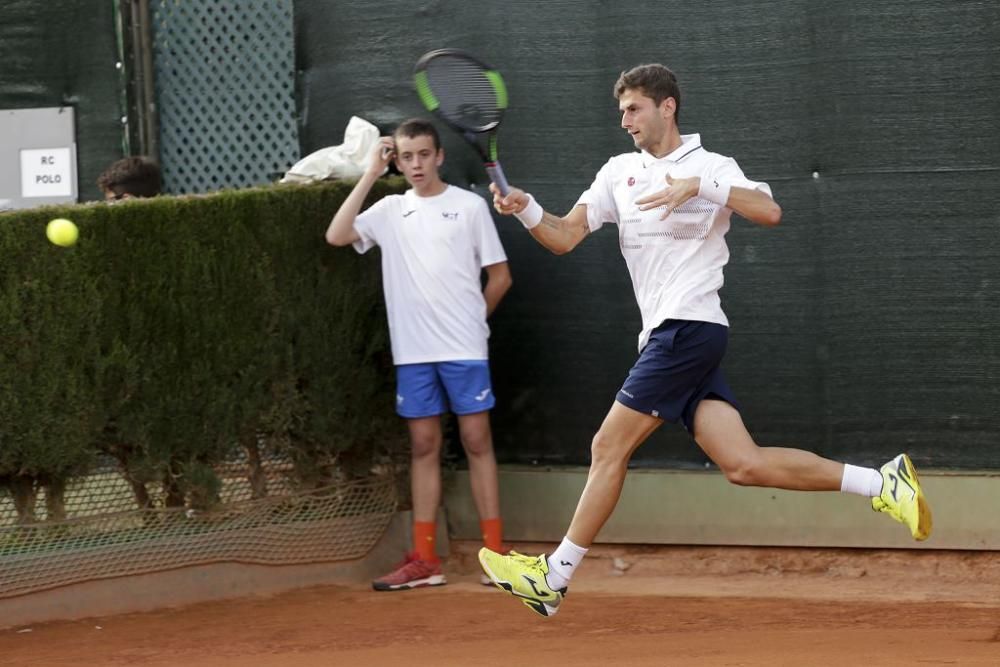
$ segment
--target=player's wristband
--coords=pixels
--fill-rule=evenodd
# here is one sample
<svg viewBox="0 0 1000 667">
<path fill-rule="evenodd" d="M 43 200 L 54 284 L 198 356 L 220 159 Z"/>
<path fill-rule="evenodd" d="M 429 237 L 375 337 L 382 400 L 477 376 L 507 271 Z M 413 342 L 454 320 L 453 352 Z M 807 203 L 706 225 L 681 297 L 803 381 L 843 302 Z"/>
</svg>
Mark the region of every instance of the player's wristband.
<svg viewBox="0 0 1000 667">
<path fill-rule="evenodd" d="M 701 177 L 700 182 L 698 197 L 710 201 L 723 207 L 726 207 L 730 195 L 731 185 L 728 181 L 710 177 Z"/>
<path fill-rule="evenodd" d="M 537 226 L 541 221 L 544 215 L 544 211 L 531 194 L 528 194 L 529 202 L 523 211 L 514 214 L 516 218 L 520 221 L 525 228 L 529 230 Z"/>
</svg>

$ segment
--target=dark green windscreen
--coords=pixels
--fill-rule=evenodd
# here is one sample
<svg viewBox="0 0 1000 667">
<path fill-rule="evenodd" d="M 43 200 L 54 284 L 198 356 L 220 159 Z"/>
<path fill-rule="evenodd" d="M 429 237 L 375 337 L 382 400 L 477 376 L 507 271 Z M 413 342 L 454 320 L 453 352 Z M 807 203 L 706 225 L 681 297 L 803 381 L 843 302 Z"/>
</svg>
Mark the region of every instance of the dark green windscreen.
<svg viewBox="0 0 1000 667">
<path fill-rule="evenodd" d="M 785 212 L 781 227 L 769 231 L 734 218 L 723 303 L 733 327 L 725 368 L 741 402 L 748 427 L 762 444 L 796 446 L 857 463 L 876 463 L 906 449 L 921 466 L 1000 469 L 1000 215 L 997 211 L 1000 170 L 1000 3 L 961 0 L 944 3 L 919 0 L 724 3 L 560 1 L 335 3 L 297 0 L 296 21 L 303 153 L 340 142 L 351 114 L 385 126 L 424 112 L 412 88 L 412 65 L 422 53 L 437 47 L 468 48 L 499 69 L 508 84 L 510 104 L 499 138 L 500 157 L 510 182 L 533 193 L 548 210 L 567 211 L 610 155 L 633 150 L 620 122 L 611 87 L 621 70 L 642 62 L 662 62 L 677 71 L 682 91 L 681 132 L 700 132 L 706 148 L 735 157 L 750 178 L 768 181 Z M 499 459 L 510 462 L 587 463 L 591 439 L 636 355 L 638 314 L 613 227 L 601 230 L 570 255 L 555 258 L 535 243 L 514 219 L 500 219 L 497 224 L 510 258 L 515 285 L 492 321 L 491 355 L 498 404 L 493 421 Z M 666 426 L 638 451 L 635 465 L 700 467 L 706 459 L 679 426 Z M 446 131 L 446 176 L 452 183 L 483 188 L 487 179 L 473 151 Z"/>
<path fill-rule="evenodd" d="M 123 136 L 119 95 L 114 7 L 112 0 L 80 2 L 76 1 L 42 2 L 35 0 L 4 0 L 0 5 L 0 109 L 19 109 L 45 107 L 72 106 L 75 110 L 80 200 L 100 199 L 101 194 L 96 184 L 97 177 L 112 162 L 122 157 Z"/>
</svg>

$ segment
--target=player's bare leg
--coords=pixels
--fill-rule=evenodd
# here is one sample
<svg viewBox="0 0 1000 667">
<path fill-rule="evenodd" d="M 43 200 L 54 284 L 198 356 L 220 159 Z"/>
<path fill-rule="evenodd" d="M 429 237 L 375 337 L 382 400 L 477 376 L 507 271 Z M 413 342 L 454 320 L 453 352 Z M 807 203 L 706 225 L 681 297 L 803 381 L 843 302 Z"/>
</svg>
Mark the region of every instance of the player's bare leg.
<svg viewBox="0 0 1000 667">
<path fill-rule="evenodd" d="M 761 447 L 756 444 L 747 430 L 739 412 L 729 403 L 719 400 L 702 400 L 696 409 L 694 419 L 694 438 L 705 452 L 719 467 L 729 481 L 737 485 L 770 487 L 794 490 L 819 491 L 840 491 L 845 465 L 804 450 L 774 447 Z"/>
<path fill-rule="evenodd" d="M 626 476 L 628 463 L 635 450 L 664 422 L 660 419 L 636 411 L 616 401 L 593 439 L 591 449 L 591 463 L 585 488 L 581 496 L 566 536 L 575 544 L 583 548 L 589 547 L 614 510 L 619 500 Z"/>
<path fill-rule="evenodd" d="M 480 551 L 479 558 L 481 566 L 494 584 L 521 599 L 524 604 L 540 615 L 549 616 L 556 614 L 565 594 L 568 581 L 601 528 L 611 515 L 620 497 L 627 471 L 628 462 L 634 452 L 663 421 L 624 406 L 616 400 L 592 442 L 592 460 L 587 483 L 579 501 L 568 535 L 550 556 L 529 557 L 513 552 L 505 556 L 485 548 Z"/>
<path fill-rule="evenodd" d="M 702 400 L 696 410 L 694 420 L 694 438 L 705 452 L 719 467 L 730 482 L 741 485 L 810 491 L 842 491 L 870 497 L 873 510 L 886 513 L 908 527 L 914 539 L 923 540 L 929 537 L 932 527 L 931 511 L 922 490 L 917 473 L 907 455 L 900 454 L 877 470 L 839 463 L 799 449 L 758 446 L 747 431 L 738 411 L 723 400 Z"/>
<path fill-rule="evenodd" d="M 906 455 L 900 455 L 882 467 L 881 471 L 838 463 L 804 450 L 758 446 L 748 432 L 738 411 L 723 400 L 702 400 L 696 408 L 693 427 L 696 441 L 719 466 L 729 481 L 736 484 L 808 491 L 844 491 L 871 497 L 873 509 L 887 513 L 908 526 L 916 539 L 925 539 L 931 531 L 931 516 L 914 469 Z M 557 613 L 570 578 L 618 502 L 623 487 L 628 462 L 635 450 L 662 422 L 616 402 L 594 439 L 590 472 L 567 536 L 550 556 L 528 557 L 513 553 L 505 558 L 485 549 L 480 552 L 480 563 L 495 584 L 521 599 L 529 608 L 546 617 Z"/>
</svg>

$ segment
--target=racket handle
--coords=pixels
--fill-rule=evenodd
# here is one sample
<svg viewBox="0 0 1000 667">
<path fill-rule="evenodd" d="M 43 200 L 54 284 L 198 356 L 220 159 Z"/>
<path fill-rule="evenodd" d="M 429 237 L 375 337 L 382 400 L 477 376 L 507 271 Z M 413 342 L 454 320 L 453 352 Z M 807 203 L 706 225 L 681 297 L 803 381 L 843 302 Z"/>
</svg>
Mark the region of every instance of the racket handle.
<svg viewBox="0 0 1000 667">
<path fill-rule="evenodd" d="M 487 172 L 490 177 L 492 182 L 496 184 L 500 191 L 501 195 L 505 196 L 511 191 L 499 161 L 495 162 L 486 162 L 485 167 Z"/>
</svg>

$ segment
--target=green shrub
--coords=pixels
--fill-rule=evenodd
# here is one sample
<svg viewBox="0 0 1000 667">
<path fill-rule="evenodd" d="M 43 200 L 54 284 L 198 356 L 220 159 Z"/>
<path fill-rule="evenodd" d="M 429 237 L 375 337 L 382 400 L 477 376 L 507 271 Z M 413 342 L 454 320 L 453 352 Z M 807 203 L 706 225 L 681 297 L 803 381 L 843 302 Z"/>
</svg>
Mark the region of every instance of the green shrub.
<svg viewBox="0 0 1000 667">
<path fill-rule="evenodd" d="M 333 472 L 365 472 L 379 456 L 404 446 L 402 426 L 392 413 L 392 377 L 377 258 L 326 245 L 322 234 L 352 184 L 326 183 L 308 186 L 277 186 L 199 196 L 47 208 L 0 214 L 0 482 L 16 499 L 21 521 L 32 522 L 34 495 L 40 486 L 52 484 L 58 493 L 68 479 L 85 471 L 98 456 L 113 456 L 132 485 L 139 506 L 151 504 L 148 483 L 163 483 L 167 506 L 210 505 L 219 487 L 210 469 L 241 447 L 251 463 L 274 453 L 292 460 L 299 483 L 318 486 L 333 480 Z M 80 241 L 73 248 L 59 248 L 45 241 L 44 226 L 53 217 L 70 217 L 80 228 Z M 400 180 L 379 182 L 371 199 L 400 190 Z M 266 481 L 250 473 L 255 496 L 267 494 Z"/>
</svg>

